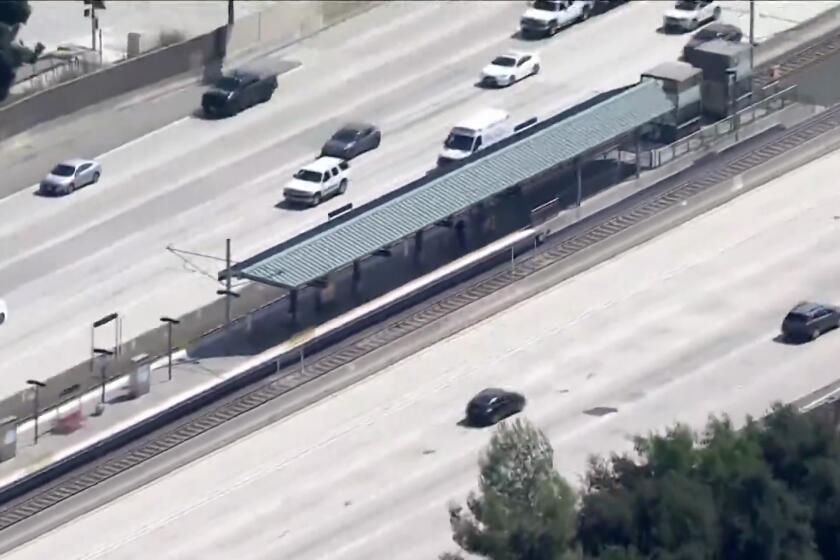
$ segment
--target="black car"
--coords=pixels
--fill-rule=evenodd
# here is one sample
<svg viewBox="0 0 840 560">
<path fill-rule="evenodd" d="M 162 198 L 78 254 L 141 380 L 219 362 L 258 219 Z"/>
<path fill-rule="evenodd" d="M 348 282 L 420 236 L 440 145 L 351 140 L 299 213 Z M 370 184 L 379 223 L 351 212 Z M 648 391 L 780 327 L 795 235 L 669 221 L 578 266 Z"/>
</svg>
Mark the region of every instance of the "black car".
<svg viewBox="0 0 840 560">
<path fill-rule="evenodd" d="M 734 25 L 718 22 L 713 22 L 695 33 L 687 43 L 683 50 L 683 59 L 688 62 L 693 62 L 693 54 L 698 47 L 713 40 L 720 39 L 731 42 L 737 43 L 741 41 L 743 37 L 743 33 L 740 28 Z"/>
<path fill-rule="evenodd" d="M 491 425 L 523 410 L 526 402 L 525 397 L 518 393 L 496 388 L 489 388 L 483 390 L 471 399 L 466 409 L 466 415 L 468 422 L 472 425 Z"/>
<path fill-rule="evenodd" d="M 378 148 L 381 141 L 381 132 L 376 126 L 362 123 L 348 123 L 338 130 L 324 145 L 321 152 L 322 156 L 336 157 L 342 159 L 349 160 L 363 153 Z"/>
<path fill-rule="evenodd" d="M 207 116 L 230 116 L 256 104 L 268 101 L 277 87 L 277 79 L 275 74 L 251 71 L 237 70 L 219 79 L 202 97 L 202 109 Z"/>
<path fill-rule="evenodd" d="M 840 308 L 830 305 L 808 302 L 803 302 L 796 305 L 785 317 L 782 324 L 782 335 L 789 340 L 799 340 L 816 339 L 823 333 L 840 325 Z"/>
</svg>

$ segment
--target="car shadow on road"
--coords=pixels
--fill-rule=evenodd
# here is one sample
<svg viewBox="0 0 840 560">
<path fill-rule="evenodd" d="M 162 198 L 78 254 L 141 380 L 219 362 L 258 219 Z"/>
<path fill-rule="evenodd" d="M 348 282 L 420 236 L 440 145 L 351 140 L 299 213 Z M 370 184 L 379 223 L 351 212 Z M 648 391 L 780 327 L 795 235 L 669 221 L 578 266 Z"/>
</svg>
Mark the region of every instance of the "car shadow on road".
<svg viewBox="0 0 840 560">
<path fill-rule="evenodd" d="M 284 199 L 283 199 L 273 206 L 277 209 L 283 210 L 299 212 L 305 210 L 310 209 L 310 207 L 305 205 L 295 204 L 291 203 Z"/>
<path fill-rule="evenodd" d="M 782 334 L 778 334 L 771 340 L 775 343 L 790 346 L 800 346 L 810 341 L 810 339 L 804 338 L 788 338 Z"/>
<path fill-rule="evenodd" d="M 546 37 L 527 35 L 523 34 L 521 30 L 517 30 L 509 36 L 510 39 L 524 42 L 529 43 L 533 43 L 541 41 L 546 39 Z"/>
<path fill-rule="evenodd" d="M 658 34 L 672 36 L 676 36 L 688 34 L 689 32 L 685 30 L 668 28 L 661 26 L 656 29 L 656 33 Z"/>
<path fill-rule="evenodd" d="M 39 187 L 35 187 L 31 192 L 32 196 L 33 196 L 45 199 L 59 199 L 69 195 L 65 193 L 52 194 L 48 194 L 41 192 Z"/>
<path fill-rule="evenodd" d="M 473 85 L 476 88 L 483 90 L 493 90 L 504 89 L 503 87 L 496 84 L 489 83 L 479 79 L 479 80 L 475 81 Z"/>
</svg>

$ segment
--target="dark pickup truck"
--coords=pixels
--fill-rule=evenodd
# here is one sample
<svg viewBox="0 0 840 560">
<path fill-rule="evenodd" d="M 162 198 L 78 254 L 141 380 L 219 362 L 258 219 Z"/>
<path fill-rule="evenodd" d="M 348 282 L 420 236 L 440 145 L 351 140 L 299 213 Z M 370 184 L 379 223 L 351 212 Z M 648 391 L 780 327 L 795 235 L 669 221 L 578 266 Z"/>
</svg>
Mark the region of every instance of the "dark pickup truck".
<svg viewBox="0 0 840 560">
<path fill-rule="evenodd" d="M 207 116 L 230 116 L 259 103 L 269 101 L 277 87 L 277 79 L 275 74 L 239 70 L 223 76 L 207 91 L 202 96 L 202 109 Z"/>
</svg>

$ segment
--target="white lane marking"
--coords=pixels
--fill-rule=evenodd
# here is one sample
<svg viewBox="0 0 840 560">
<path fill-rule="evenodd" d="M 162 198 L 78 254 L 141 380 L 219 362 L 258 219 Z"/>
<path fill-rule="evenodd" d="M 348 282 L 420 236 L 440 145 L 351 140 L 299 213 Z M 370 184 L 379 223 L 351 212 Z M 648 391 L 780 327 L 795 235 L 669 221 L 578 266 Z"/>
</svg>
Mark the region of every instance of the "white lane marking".
<svg viewBox="0 0 840 560">
<path fill-rule="evenodd" d="M 353 39 L 342 45 L 342 49 L 353 50 L 358 50 L 362 47 L 367 47 L 370 43 L 395 30 L 401 31 L 401 36 L 406 37 L 406 26 L 424 17 L 432 15 L 443 7 L 443 3 L 437 2 L 428 2 L 420 3 L 421 8 L 417 8 L 418 3 L 414 2 L 401 2 L 399 6 L 405 6 L 409 9 L 414 10 L 412 13 L 405 15 L 394 14 L 385 24 L 377 24 L 377 27 L 359 34 Z"/>
<path fill-rule="evenodd" d="M 393 50 L 383 49 L 383 56 L 379 57 L 366 57 L 365 61 L 371 61 L 364 68 L 360 68 L 356 65 L 342 65 L 348 68 L 344 75 L 332 78 L 338 81 L 342 81 L 353 77 L 360 73 L 366 72 L 375 67 L 386 64 L 390 60 L 409 54 L 413 51 L 425 48 L 435 43 L 440 41 L 441 35 L 446 34 L 456 34 L 469 25 L 476 22 L 460 23 L 456 21 L 454 26 L 448 26 L 443 30 L 438 26 L 433 29 L 434 35 L 430 35 L 426 36 L 424 41 L 408 44 L 402 49 L 397 51 Z M 173 128 L 184 121 L 190 118 L 186 117 L 178 122 L 171 124 L 133 140 L 123 145 L 108 151 L 98 157 L 103 158 L 135 145 L 154 136 L 158 133 L 164 130 Z M 284 106 L 282 110 L 290 110 L 292 106 L 297 106 L 303 103 L 311 101 L 311 97 L 302 97 L 299 101 L 293 104 Z M 417 78 L 424 77 L 431 72 L 426 72 L 413 75 Z M 0 205 L 12 203 L 8 198 L 0 200 Z M 232 127 L 225 128 L 220 126 L 222 135 L 229 130 L 233 130 Z M 489 19 L 498 15 L 490 11 L 485 19 Z M 46 218 L 59 210 L 49 209 L 53 211 L 42 217 Z M 390 93 L 394 88 L 381 92 L 384 94 Z M 20 226 L 20 224 L 13 224 L 15 228 Z M 29 188 L 34 189 L 38 185 L 34 185 Z M 407 83 L 407 80 L 399 84 L 401 85 Z M 334 116 L 340 116 L 339 114 L 333 113 Z M 259 116 L 264 119 L 264 114 Z M 354 106 L 359 106 L 359 104 L 354 104 Z M 299 70 L 302 66 L 297 67 Z"/>
<path fill-rule="evenodd" d="M 0 267 L 8 266 L 33 254 L 67 241 L 81 232 L 91 229 L 113 218 L 119 214 L 146 203 L 163 194 L 152 191 L 145 196 L 134 198 L 131 203 L 119 207 L 111 212 L 98 215 L 98 219 L 90 220 L 76 228 L 65 230 L 60 234 L 5 261 L 0 261 Z M 432 66 L 424 71 L 407 75 L 402 79 L 392 82 L 383 90 L 374 90 L 372 95 L 357 98 L 353 103 L 338 106 L 334 110 L 320 116 L 320 122 L 327 122 L 342 116 L 349 115 L 355 110 L 369 103 L 374 99 L 387 96 L 415 81 L 421 81 L 427 76 L 440 71 L 440 67 Z M 235 156 L 221 159 L 216 161 L 214 165 L 203 168 L 201 174 L 184 178 L 168 188 L 168 193 L 213 173 L 224 167 L 237 164 L 244 159 L 240 153 Z M 286 141 L 299 133 L 301 129 L 295 129 L 281 136 L 271 136 L 261 143 L 249 147 L 249 153 L 263 151 L 279 142 Z M 471 48 L 459 51 L 456 60 L 466 59 L 498 43 L 498 38 L 492 37 L 484 41 L 474 44 Z M 129 146 L 164 130 L 160 129 L 109 152 L 111 153 Z M 312 127 L 312 123 L 305 123 L 304 128 Z M 178 122 L 184 122 L 188 117 Z"/>
<path fill-rule="evenodd" d="M 255 178 L 255 182 L 261 181 L 278 174 L 273 171 L 270 171 L 262 176 Z M 419 164 L 415 173 L 410 173 L 410 174 L 419 176 L 422 172 Z M 371 198 L 370 193 L 366 192 L 362 198 Z M 542 105 L 538 103 L 539 99 L 536 99 L 532 101 L 540 106 Z M 408 136 L 413 134 L 410 130 L 405 132 Z M 378 153 L 373 155 L 375 156 L 379 154 Z M 267 223 L 264 225 L 269 226 Z M 300 229 L 306 229 L 305 227 Z M 444 126 L 443 124 L 440 126 Z M 402 136 L 402 134 L 399 135 Z"/>
<path fill-rule="evenodd" d="M 812 401 L 807 404 L 799 408 L 803 411 L 808 411 L 819 406 L 829 400 L 840 392 L 840 388 L 837 388 L 824 395 L 821 396 Z"/>
<path fill-rule="evenodd" d="M 373 168 L 380 169 L 380 173 L 364 173 L 361 185 L 356 179 L 356 186 L 351 192 L 352 196 L 351 201 L 358 205 L 365 202 L 388 189 L 370 189 L 366 185 L 395 184 L 403 184 L 422 175 L 423 170 L 431 167 L 417 161 L 415 165 L 411 165 L 408 170 L 395 178 L 390 175 L 379 177 L 385 167 L 373 166 Z M 323 211 L 320 215 L 311 217 L 291 229 L 286 228 L 277 235 L 271 235 L 267 238 L 263 235 L 253 236 L 249 239 L 238 237 L 237 246 L 239 251 L 246 253 L 253 253 L 311 227 L 317 223 L 326 219 L 326 215 Z M 68 300 L 64 300 L 64 311 L 71 316 L 76 316 L 80 313 L 84 313 L 85 309 L 71 312 L 68 306 L 85 301 L 82 299 L 96 293 L 102 293 L 115 288 L 111 288 L 115 283 L 119 285 L 127 277 L 136 278 L 134 270 L 138 267 L 132 267 L 123 271 L 116 277 L 111 278 L 107 284 L 91 284 Z M 144 302 L 160 297 L 163 290 L 173 287 L 168 277 L 161 277 L 159 282 L 152 283 L 149 279 L 138 280 L 145 288 L 141 297 L 132 296 L 131 303 L 126 307 L 119 307 L 125 315 L 133 308 L 142 307 Z M 215 199 L 206 201 L 201 207 L 210 213 L 219 211 L 215 209 L 227 208 L 230 213 L 244 215 L 246 209 L 242 206 L 248 203 L 235 197 L 231 200 Z M 208 235 L 191 235 L 187 231 L 197 231 L 195 221 L 191 224 L 176 224 L 177 231 L 172 232 L 170 237 L 181 236 L 189 236 L 190 249 L 205 252 L 205 249 L 197 245 L 203 240 L 213 238 L 213 231 Z M 149 267 L 164 268 L 167 256 L 163 253 L 146 255 L 140 268 L 145 269 Z M 70 335 L 78 334 L 72 325 L 67 325 L 67 330 L 62 326 L 53 324 L 52 329 L 59 331 L 50 339 L 53 344 L 61 340 L 69 340 Z M 270 171 L 252 179 L 245 186 L 262 183 L 268 185 L 270 181 L 288 171 L 287 169 Z M 99 257 L 104 251 L 98 251 L 73 263 L 65 272 L 69 273 L 82 267 L 95 265 L 86 263 Z M 38 343 L 25 344 L 27 339 L 21 339 L 22 348 L 13 359 L 15 363 L 34 354 L 35 349 L 24 350 L 24 346 L 31 348 Z M 277 219 L 275 215 L 265 220 L 254 222 L 249 230 L 258 231 L 271 226 L 271 222 Z M 139 232 L 118 243 L 124 252 L 130 250 L 128 244 L 137 241 L 144 232 Z M 27 316 L 31 323 L 37 323 L 46 312 L 43 308 L 39 311 L 31 307 Z M 415 141 L 419 138 L 410 130 L 398 132 L 391 142 L 410 137 Z M 375 161 L 391 158 L 396 149 L 384 152 L 378 152 L 372 155 L 382 156 Z M 421 143 L 432 145 L 431 141 L 437 134 L 433 132 L 423 135 Z M 187 213 L 178 217 L 179 223 L 187 217 L 196 215 L 198 208 L 194 208 Z M 20 294 L 22 300 L 41 301 L 36 294 L 27 296 Z M 208 303 L 211 299 L 196 301 L 196 305 Z M 154 242 L 162 247 L 165 243 L 162 238 Z M 142 326 L 149 322 L 141 319 Z M 18 292 L 13 291 L 8 295 L 12 296 Z M 220 231 L 220 227 L 215 227 L 214 231 Z M 287 167 L 293 167 L 297 164 L 292 164 Z M 117 249 L 112 245 L 111 250 Z"/>
<path fill-rule="evenodd" d="M 524 230 L 510 235 L 471 254 L 446 265 L 400 288 L 382 296 L 344 315 L 331 320 L 315 329 L 314 336 L 328 332 L 400 297 L 404 294 L 418 289 L 491 253 L 495 252 L 532 234 L 532 230 Z M 200 386 L 191 388 L 150 410 L 142 410 L 136 416 L 114 426 L 108 431 L 98 434 L 90 439 L 99 440 L 121 430 L 142 418 L 147 418 L 159 411 L 168 408 L 190 396 L 201 392 L 243 372 L 258 364 L 295 346 L 292 342 L 286 341 L 242 362 L 237 366 L 209 380 Z M 1 487 L 27 473 L 27 469 L 22 469 L 6 479 L 0 482 Z M 118 389 L 125 385 L 127 378 L 123 377 L 110 383 L 106 388 Z M 83 399 L 98 398 L 99 391 L 91 391 L 83 395 Z M 65 452 L 64 456 L 85 447 L 86 441 L 78 446 Z M 163 358 L 153 363 L 153 370 L 163 366 Z M 62 411 L 75 407 L 77 403 L 70 403 Z M 182 352 L 177 354 L 178 359 L 187 355 Z M 31 422 L 22 424 L 21 428 L 31 426 Z M 48 416 L 42 414 L 42 419 Z"/>
<path fill-rule="evenodd" d="M 191 116 L 186 116 L 160 128 L 147 133 L 126 143 L 105 152 L 99 155 L 98 158 L 103 158 L 109 155 L 119 152 L 156 136 L 163 132 L 174 128 L 191 119 Z"/>
</svg>

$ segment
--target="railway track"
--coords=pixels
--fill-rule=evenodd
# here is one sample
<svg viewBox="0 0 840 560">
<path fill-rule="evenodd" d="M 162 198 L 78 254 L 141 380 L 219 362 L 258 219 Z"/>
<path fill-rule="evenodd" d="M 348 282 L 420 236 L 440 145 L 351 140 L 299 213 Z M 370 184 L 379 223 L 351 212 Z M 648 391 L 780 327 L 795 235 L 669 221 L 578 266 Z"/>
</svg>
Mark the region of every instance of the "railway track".
<svg viewBox="0 0 840 560">
<path fill-rule="evenodd" d="M 754 168 L 830 131 L 840 128 L 840 104 L 821 113 L 735 157 L 723 158 L 700 178 L 686 180 L 617 214 L 606 217 L 603 221 L 573 236 L 547 240 L 540 252 L 519 258 L 514 269 L 508 266 L 423 305 L 398 320 L 387 322 L 356 339 L 341 343 L 309 364 L 303 372 L 293 367 L 278 371 L 267 365 L 265 377 L 275 374 L 273 380 L 259 382 L 256 387 L 227 399 L 170 429 L 163 430 L 142 442 L 122 449 L 115 454 L 10 503 L 0 510 L 0 532 L 89 489 L 283 395 L 293 389 L 402 338 L 548 267 L 562 264 L 564 260 L 640 224 L 741 173 Z M 789 73 L 835 53 L 840 47 L 840 34 L 829 38 L 830 44 L 813 46 L 793 54 L 787 67 Z"/>
<path fill-rule="evenodd" d="M 754 80 L 754 88 L 762 88 L 777 80 L 784 80 L 792 75 L 824 60 L 840 52 L 840 32 L 836 32 L 818 39 L 814 42 L 792 53 L 787 54 L 780 60 L 763 65 L 764 70 L 774 66 L 778 66 L 778 73 L 776 77 L 771 77 L 767 71 L 757 71 Z"/>
</svg>

